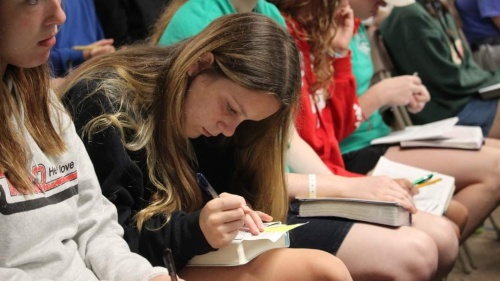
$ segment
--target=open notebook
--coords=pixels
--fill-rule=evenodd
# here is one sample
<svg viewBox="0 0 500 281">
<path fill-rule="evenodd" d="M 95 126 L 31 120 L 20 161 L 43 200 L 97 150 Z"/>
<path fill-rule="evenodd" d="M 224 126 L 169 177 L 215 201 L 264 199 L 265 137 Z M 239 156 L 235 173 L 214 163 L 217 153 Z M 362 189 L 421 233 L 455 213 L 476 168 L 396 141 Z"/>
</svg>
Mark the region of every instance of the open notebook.
<svg viewBox="0 0 500 281">
<path fill-rule="evenodd" d="M 481 148 L 484 142 L 484 138 L 480 127 L 476 126 L 467 126 L 455 125 L 458 121 L 457 117 L 446 119 L 422 125 L 407 126 L 403 130 L 391 132 L 389 135 L 375 139 L 371 141 L 371 145 L 383 144 L 399 143 L 402 148 L 429 147 L 463 149 L 477 150 Z"/>
<path fill-rule="evenodd" d="M 222 247 L 215 251 L 193 257 L 188 263 L 188 266 L 235 266 L 245 264 L 264 252 L 272 249 L 289 247 L 289 238 L 288 231 L 294 228 L 301 226 L 302 224 L 286 225 L 279 222 L 274 222 L 270 223 L 265 223 L 265 230 L 258 235 L 254 235 L 242 229 L 229 245 Z"/>
<path fill-rule="evenodd" d="M 422 125 L 418 125 L 408 126 L 401 130 L 392 132 L 388 135 L 383 137 L 377 138 L 371 141 L 371 145 L 380 144 L 385 144 L 398 143 L 404 141 L 409 141 L 429 139 L 442 138 L 445 133 L 451 130 L 454 125 L 458 122 L 458 116 Z"/>
<path fill-rule="evenodd" d="M 443 134 L 442 137 L 430 139 L 418 140 L 400 141 L 400 148 L 430 147 L 437 148 L 452 148 L 456 149 L 479 150 L 484 143 L 484 139 L 482 131 L 479 126 L 467 126 L 455 125 L 448 131 Z"/>
<path fill-rule="evenodd" d="M 432 184 L 419 188 L 419 193 L 413 197 L 416 206 L 418 210 L 425 211 L 439 216 L 443 215 L 447 208 L 454 193 L 455 187 L 455 179 L 451 176 L 422 169 L 392 161 L 382 156 L 373 171 L 371 175 L 385 175 L 394 178 L 405 178 L 413 182 L 415 180 L 431 173 L 433 173 L 433 180 L 440 180 Z"/>
</svg>

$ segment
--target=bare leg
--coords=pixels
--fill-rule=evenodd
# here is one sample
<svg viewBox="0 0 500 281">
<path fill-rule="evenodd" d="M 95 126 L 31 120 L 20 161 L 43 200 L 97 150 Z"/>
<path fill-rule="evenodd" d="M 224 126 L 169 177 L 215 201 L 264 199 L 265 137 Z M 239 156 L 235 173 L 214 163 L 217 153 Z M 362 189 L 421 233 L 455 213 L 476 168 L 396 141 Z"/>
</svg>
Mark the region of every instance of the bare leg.
<svg viewBox="0 0 500 281">
<path fill-rule="evenodd" d="M 461 241 L 464 241 L 485 219 L 498 205 L 500 200 L 500 148 L 500 143 L 496 140 L 487 140 L 486 144 L 480 151 L 471 151 L 447 149 L 410 149 L 402 150 L 397 147 L 390 147 L 385 156 L 391 160 L 433 171 L 435 171 L 455 177 L 456 183 L 456 190 L 454 198 L 456 200 L 465 206 L 468 212 L 468 220 L 461 236 Z"/>
<path fill-rule="evenodd" d="M 468 212 L 465 206 L 459 202 L 455 200 L 451 200 L 449 205 L 446 211 L 445 216 L 447 218 L 452 222 L 453 222 L 453 226 L 459 240 L 461 238 L 461 234 L 463 231 L 467 223 L 468 219 Z"/>
<path fill-rule="evenodd" d="M 185 280 L 194 281 L 200 280 L 207 281 L 215 280 L 220 281 L 259 281 L 263 280 L 284 281 L 303 281 L 307 280 L 316 281 L 353 281 L 345 265 L 336 257 L 326 252 L 317 250 L 307 249 L 293 249 L 285 248 L 268 251 L 260 255 L 246 265 L 231 267 L 186 267 L 180 272 L 179 276 Z"/>
<path fill-rule="evenodd" d="M 345 264 L 351 273 L 352 277 L 357 281 L 370 280 L 431 280 L 436 274 L 438 262 L 438 250 L 436 245 L 430 236 L 419 230 L 412 227 L 405 227 L 393 228 L 361 223 L 354 224 L 337 253 L 337 255 Z"/>
<path fill-rule="evenodd" d="M 424 232 L 432 238 L 437 247 L 438 253 L 438 266 L 434 281 L 435 280 L 440 280 L 446 276 L 450 272 L 453 267 L 458 254 L 459 246 L 458 240 L 456 235 L 455 224 L 445 217 L 440 217 L 421 211 L 413 216 L 413 227 Z"/>
<path fill-rule="evenodd" d="M 489 134 L 488 132 L 488 137 L 491 138 L 499 139 L 500 137 L 500 106 L 498 106 L 497 109 L 497 111 L 493 122 Z"/>
</svg>

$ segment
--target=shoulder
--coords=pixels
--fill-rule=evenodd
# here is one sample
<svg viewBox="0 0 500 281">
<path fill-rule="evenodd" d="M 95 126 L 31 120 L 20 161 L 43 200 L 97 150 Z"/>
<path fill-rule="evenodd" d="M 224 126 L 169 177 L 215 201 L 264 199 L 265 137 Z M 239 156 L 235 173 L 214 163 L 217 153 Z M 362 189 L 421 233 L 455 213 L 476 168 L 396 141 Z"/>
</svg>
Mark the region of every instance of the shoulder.
<svg viewBox="0 0 500 281">
<path fill-rule="evenodd" d="M 415 3 L 404 7 L 395 7 L 391 12 L 387 19 L 382 22 L 380 26 L 380 30 L 383 34 L 390 32 L 398 32 L 398 31 L 415 33 L 416 32 L 424 32 L 427 30 L 435 28 L 435 20 L 426 10 L 423 5 L 419 3 Z"/>
<path fill-rule="evenodd" d="M 257 5 L 256 3 L 255 10 L 256 12 L 267 16 L 273 19 L 279 24 L 283 26 L 286 26 L 285 21 L 283 17 L 278 9 L 275 5 L 264 0 L 258 0 Z"/>
<path fill-rule="evenodd" d="M 214 4 L 213 1 L 197 0 L 190 0 L 185 3 L 176 11 L 165 30 L 160 39 L 158 45 L 167 46 L 178 42 L 182 40 L 195 35 L 205 28 L 207 26 L 215 19 L 231 12 L 232 6 L 228 6 L 224 3 L 228 1 L 217 1 Z"/>
<path fill-rule="evenodd" d="M 391 12 L 388 18 L 383 22 L 389 22 L 394 21 L 403 22 L 403 21 L 407 24 L 415 23 L 415 21 L 419 22 L 431 19 L 431 17 L 423 5 L 424 4 L 416 3 L 402 7 L 395 7 Z"/>
</svg>

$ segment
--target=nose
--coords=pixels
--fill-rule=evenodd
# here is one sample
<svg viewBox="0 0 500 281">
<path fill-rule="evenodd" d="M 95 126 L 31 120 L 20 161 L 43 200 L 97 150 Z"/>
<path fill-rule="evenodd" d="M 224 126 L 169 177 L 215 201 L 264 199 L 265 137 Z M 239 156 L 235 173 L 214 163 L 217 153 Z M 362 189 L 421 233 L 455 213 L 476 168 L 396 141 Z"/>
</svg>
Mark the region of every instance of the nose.
<svg viewBox="0 0 500 281">
<path fill-rule="evenodd" d="M 48 8 L 50 12 L 46 22 L 47 25 L 60 25 L 64 23 L 66 19 L 66 16 L 62 8 L 61 4 L 61 0 L 51 0 L 49 1 L 53 4 L 48 6 Z"/>
<path fill-rule="evenodd" d="M 219 121 L 217 124 L 217 126 L 221 132 L 224 136 L 229 137 L 233 136 L 237 127 L 241 122 L 241 121 L 234 119 L 230 119 L 232 120 Z"/>
</svg>

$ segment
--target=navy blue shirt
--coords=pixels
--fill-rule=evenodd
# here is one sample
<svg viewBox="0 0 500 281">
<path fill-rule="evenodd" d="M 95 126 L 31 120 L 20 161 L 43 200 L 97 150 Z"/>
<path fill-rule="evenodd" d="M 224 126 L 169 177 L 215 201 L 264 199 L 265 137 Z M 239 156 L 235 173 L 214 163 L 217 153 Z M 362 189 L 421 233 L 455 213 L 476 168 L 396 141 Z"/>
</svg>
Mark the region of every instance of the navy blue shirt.
<svg viewBox="0 0 500 281">
<path fill-rule="evenodd" d="M 462 28 L 466 36 L 468 41 L 471 45 L 487 38 L 494 37 L 500 37 L 500 29 L 495 25 L 491 19 L 491 17 L 500 16 L 500 0 L 456 0 L 456 6 L 460 14 L 463 24 Z"/>
<path fill-rule="evenodd" d="M 60 26 L 59 31 L 56 36 L 57 42 L 50 52 L 50 61 L 52 72 L 52 76 L 57 77 L 62 77 L 71 69 L 81 64 L 84 60 L 83 51 L 73 50 L 72 47 L 79 45 L 87 45 L 105 38 L 100 24 L 97 18 L 93 0 L 71 0 L 69 1 L 63 1 L 63 9 L 66 14 L 66 21 Z"/>
</svg>

